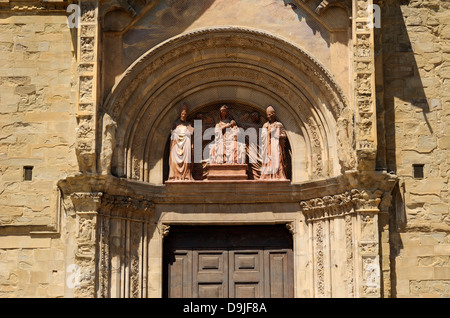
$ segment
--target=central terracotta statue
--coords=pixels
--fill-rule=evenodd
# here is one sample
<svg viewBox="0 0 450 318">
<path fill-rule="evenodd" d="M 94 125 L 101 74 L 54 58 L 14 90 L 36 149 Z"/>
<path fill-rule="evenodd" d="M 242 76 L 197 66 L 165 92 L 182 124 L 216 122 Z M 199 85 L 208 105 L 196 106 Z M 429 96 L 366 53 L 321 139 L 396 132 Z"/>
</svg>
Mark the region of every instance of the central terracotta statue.
<svg viewBox="0 0 450 318">
<path fill-rule="evenodd" d="M 211 163 L 218 164 L 244 164 L 246 156 L 245 143 L 245 139 L 243 136 L 243 130 L 237 124 L 230 113 L 229 109 L 227 105 L 223 105 L 220 109 L 219 114 L 219 122 L 215 127 L 215 141 L 214 146 L 211 150 Z"/>
</svg>

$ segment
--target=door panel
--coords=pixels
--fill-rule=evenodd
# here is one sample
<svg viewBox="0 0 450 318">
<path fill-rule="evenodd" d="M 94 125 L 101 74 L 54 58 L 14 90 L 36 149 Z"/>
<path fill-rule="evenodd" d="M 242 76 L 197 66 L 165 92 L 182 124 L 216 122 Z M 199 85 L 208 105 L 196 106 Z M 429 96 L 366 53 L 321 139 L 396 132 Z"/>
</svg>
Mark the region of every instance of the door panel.
<svg viewBox="0 0 450 318">
<path fill-rule="evenodd" d="M 173 251 L 172 264 L 168 268 L 168 285 L 170 286 L 169 291 L 169 298 L 191 298 L 192 296 L 191 285 L 192 287 L 192 251 Z"/>
<path fill-rule="evenodd" d="M 193 256 L 194 260 L 193 265 L 193 289 L 194 287 L 193 296 L 195 298 L 228 298 L 228 251 L 193 251 Z"/>
<path fill-rule="evenodd" d="M 261 298 L 264 294 L 263 282 L 264 278 L 263 267 L 263 251 L 230 251 L 230 282 L 229 280 L 230 288 L 230 298 Z"/>
<path fill-rule="evenodd" d="M 292 243 L 288 241 L 283 233 L 277 236 L 277 231 L 266 227 L 262 231 L 260 226 L 250 227 L 232 227 L 218 230 L 213 228 L 209 231 L 202 227 L 189 227 L 186 231 L 178 228 L 174 236 L 169 236 L 164 248 L 165 276 L 165 297 L 176 298 L 267 298 L 271 297 L 280 298 L 293 297 L 293 262 Z M 271 234 L 271 240 L 267 239 L 268 229 Z M 264 245 L 258 245 L 263 241 Z"/>
<path fill-rule="evenodd" d="M 266 287 L 266 297 L 271 298 L 282 298 L 293 297 L 293 284 L 290 283 L 292 280 L 291 274 L 293 267 L 291 263 L 291 256 L 290 258 L 291 251 L 287 250 L 281 251 L 271 251 L 269 250 L 265 252 L 266 273 L 265 280 L 267 282 Z"/>
</svg>

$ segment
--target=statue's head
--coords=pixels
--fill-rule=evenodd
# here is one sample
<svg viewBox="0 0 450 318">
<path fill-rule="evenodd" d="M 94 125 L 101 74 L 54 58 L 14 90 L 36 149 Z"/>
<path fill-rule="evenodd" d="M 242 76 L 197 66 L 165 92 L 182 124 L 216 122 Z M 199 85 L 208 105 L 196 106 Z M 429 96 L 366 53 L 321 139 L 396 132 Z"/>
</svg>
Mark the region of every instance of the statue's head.
<svg viewBox="0 0 450 318">
<path fill-rule="evenodd" d="M 220 109 L 220 118 L 221 120 L 229 118 L 229 109 L 227 105 L 223 105 Z"/>
<path fill-rule="evenodd" d="M 181 109 L 180 116 L 181 121 L 184 122 L 187 120 L 188 110 L 189 110 L 187 104 L 183 104 Z"/>
<path fill-rule="evenodd" d="M 268 118 L 269 122 L 273 122 L 274 121 L 276 117 L 276 113 L 274 108 L 270 105 L 266 110 L 267 120 Z"/>
</svg>

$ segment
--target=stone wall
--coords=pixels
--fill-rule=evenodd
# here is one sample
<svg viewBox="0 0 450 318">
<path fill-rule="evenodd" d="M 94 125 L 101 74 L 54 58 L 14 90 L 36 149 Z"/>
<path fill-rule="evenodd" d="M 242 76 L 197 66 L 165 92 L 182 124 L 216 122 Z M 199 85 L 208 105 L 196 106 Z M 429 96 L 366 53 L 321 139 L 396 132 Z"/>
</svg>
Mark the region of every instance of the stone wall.
<svg viewBox="0 0 450 318">
<path fill-rule="evenodd" d="M 31 12 L 27 14 L 0 14 L 0 215 L 0 297 L 58 297 L 64 294 L 65 249 L 60 240 L 60 211 L 59 192 L 56 186 L 57 181 L 79 170 L 78 169 L 74 150 L 76 119 L 74 115 L 75 102 L 72 87 L 73 66 L 74 58 L 71 32 L 67 25 L 65 14 L 37 15 Z M 24 166 L 33 167 L 31 181 L 24 181 Z"/>
<path fill-rule="evenodd" d="M 85 247 L 76 228 L 74 210 L 65 208 L 56 183 L 79 171 L 75 151 L 77 121 L 76 112 L 78 88 L 76 53 L 77 34 L 67 27 L 65 12 L 37 14 L 32 7 L 28 13 L 0 13 L 0 297 L 71 297 L 75 293 L 65 284 L 70 277 L 69 266 L 83 257 L 73 255 L 76 249 Z M 389 217 L 389 236 L 385 224 L 381 236 L 383 284 L 380 288 L 381 295 L 387 297 L 450 297 L 450 219 L 449 215 L 450 133 L 450 2 L 436 0 L 385 0 L 382 11 L 382 29 L 377 31 L 377 62 L 379 125 L 380 150 L 377 162 L 378 168 L 399 175 L 399 183 L 392 195 L 393 201 Z M 104 56 L 105 75 L 111 81 L 101 83 L 106 94 L 114 81 L 134 60 L 153 46 L 177 34 L 200 28 L 222 25 L 265 29 L 322 56 L 318 59 L 332 72 L 346 92 L 350 91 L 347 60 L 341 63 L 335 62 L 347 54 L 347 33 L 341 30 L 341 37 L 334 42 L 328 33 L 319 25 L 311 24 L 312 19 L 304 19 L 300 2 L 272 1 L 233 1 L 237 6 L 230 6 L 227 1 L 198 1 L 207 5 L 183 18 L 182 28 L 143 43 L 140 27 L 155 18 L 160 19 L 155 28 L 163 28 L 167 18 L 176 13 L 163 6 L 149 13 L 122 38 L 106 34 L 105 53 L 119 41 L 125 41 L 119 53 Z M 424 178 L 414 177 L 412 165 L 424 165 Z M 24 182 L 24 167 L 33 167 L 33 180 Z M 258 5 L 270 5 L 273 10 L 253 11 Z M 320 1 L 302 1 L 313 9 Z M 150 276 L 159 277 L 159 262 Z M 159 295 L 150 288 L 149 295 Z M 306 33 L 309 40 L 302 42 Z M 257 214 L 264 221 L 264 214 Z M 144 30 L 147 35 L 151 27 Z"/>
<path fill-rule="evenodd" d="M 319 15 L 314 13 L 314 9 L 318 6 L 321 0 L 307 1 L 237 0 L 231 2 L 227 0 L 186 0 L 172 1 L 162 0 L 153 2 L 144 9 L 135 3 L 134 7 L 138 14 L 136 19 L 131 23 L 130 14 L 120 10 L 113 10 L 109 5 L 104 5 L 101 11 L 104 21 L 104 45 L 107 49 L 103 51 L 104 94 L 107 94 L 123 72 L 142 55 L 152 48 L 177 35 L 211 27 L 239 27 L 263 31 L 278 37 L 285 39 L 310 53 L 332 73 L 347 95 L 351 95 L 349 80 L 349 33 L 351 26 L 348 16 L 349 12 L 340 7 L 326 10 Z"/>
<path fill-rule="evenodd" d="M 449 177 L 450 173 L 450 47 L 450 3 L 445 1 L 425 0 L 412 0 L 410 1 L 386 1 L 382 14 L 383 20 L 382 27 L 384 67 L 384 96 L 386 135 L 386 155 L 388 171 L 395 171 L 400 178 L 395 207 L 396 214 L 391 223 L 391 271 L 393 296 L 402 297 L 431 297 L 450 296 L 450 264 L 448 260 L 450 253 Z M 414 178 L 413 165 L 424 165 L 424 178 Z"/>
</svg>

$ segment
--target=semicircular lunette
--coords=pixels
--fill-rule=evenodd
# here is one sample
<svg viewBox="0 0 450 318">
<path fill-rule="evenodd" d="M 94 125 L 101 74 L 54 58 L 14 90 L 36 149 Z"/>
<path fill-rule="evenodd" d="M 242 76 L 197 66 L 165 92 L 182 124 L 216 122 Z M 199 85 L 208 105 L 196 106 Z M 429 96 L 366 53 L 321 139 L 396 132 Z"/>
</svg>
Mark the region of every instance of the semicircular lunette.
<svg viewBox="0 0 450 318">
<path fill-rule="evenodd" d="M 230 27 L 202 29 L 175 37 L 150 50 L 135 62 L 121 77 L 104 104 L 102 112 L 109 115 L 117 125 L 112 158 L 112 173 L 118 176 L 158 184 L 164 183 L 164 158 L 167 139 L 173 124 L 179 116 L 179 109 L 182 103 L 188 103 L 192 115 L 208 105 L 224 103 L 235 103 L 250 106 L 263 114 L 268 105 L 276 107 L 277 116 L 286 128 L 291 152 L 290 162 L 300 173 L 293 173 L 291 182 L 301 182 L 338 175 L 343 170 L 354 168 L 352 130 L 349 118 L 348 101 L 342 90 L 327 70 L 309 54 L 285 40 L 257 30 Z"/>
</svg>

